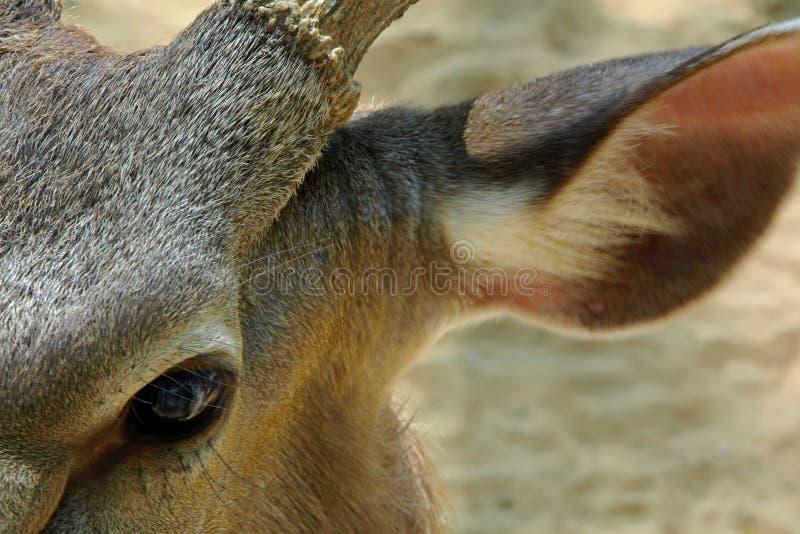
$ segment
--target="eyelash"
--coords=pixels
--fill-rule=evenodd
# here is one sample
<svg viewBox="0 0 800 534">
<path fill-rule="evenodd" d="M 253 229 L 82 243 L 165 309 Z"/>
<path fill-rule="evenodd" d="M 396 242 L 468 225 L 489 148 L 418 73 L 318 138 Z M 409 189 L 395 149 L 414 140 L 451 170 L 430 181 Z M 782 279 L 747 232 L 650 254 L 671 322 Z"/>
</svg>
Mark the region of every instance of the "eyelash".
<svg viewBox="0 0 800 534">
<path fill-rule="evenodd" d="M 169 441 L 185 439 L 200 433 L 217 421 L 223 414 L 230 393 L 232 380 L 229 373 L 205 361 L 206 366 L 192 366 L 179 365 L 160 375 L 141 389 L 133 396 L 126 413 L 127 429 L 134 435 L 140 438 Z"/>
</svg>

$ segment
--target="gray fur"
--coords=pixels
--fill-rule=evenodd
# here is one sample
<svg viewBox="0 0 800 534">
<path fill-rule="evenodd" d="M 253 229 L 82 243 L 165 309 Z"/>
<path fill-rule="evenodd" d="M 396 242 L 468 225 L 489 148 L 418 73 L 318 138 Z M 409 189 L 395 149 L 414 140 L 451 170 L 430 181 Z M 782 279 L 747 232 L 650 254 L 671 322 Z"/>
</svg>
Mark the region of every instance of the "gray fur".
<svg viewBox="0 0 800 534">
<path fill-rule="evenodd" d="M 259 18 L 256 8 L 217 3 L 168 46 L 128 56 L 113 55 L 80 31 L 57 23 L 58 4 L 49 0 L 2 0 L 0 14 L 0 532 L 289 532 L 429 532 L 444 529 L 444 517 L 422 454 L 392 400 L 393 379 L 442 329 L 473 306 L 467 297 L 437 294 L 424 282 L 410 295 L 395 295 L 377 290 L 340 295 L 330 283 L 309 291 L 301 273 L 320 272 L 327 281 L 340 268 L 359 274 L 375 268 L 392 268 L 400 280 L 411 280 L 414 269 L 434 262 L 453 266 L 436 206 L 461 193 L 522 183 L 531 189 L 530 209 L 546 204 L 581 169 L 620 121 L 674 82 L 724 57 L 703 48 L 616 61 L 559 74 L 454 106 L 431 111 L 396 109 L 362 113 L 330 133 L 349 101 L 351 62 L 339 73 L 287 37 L 296 27 L 266 29 L 271 17 Z M 220 323 L 238 335 L 230 357 L 240 379 L 234 402 L 214 431 L 181 443 L 108 445 L 129 400 L 148 370 L 176 356 L 159 352 L 163 340 L 180 343 L 193 324 Z M 698 291 L 642 309 L 638 317 L 646 320 L 695 296 Z M 736 252 L 701 283 L 709 287 L 750 243 L 732 245 Z M 777 202 L 765 203 L 753 209 L 770 215 Z"/>
</svg>

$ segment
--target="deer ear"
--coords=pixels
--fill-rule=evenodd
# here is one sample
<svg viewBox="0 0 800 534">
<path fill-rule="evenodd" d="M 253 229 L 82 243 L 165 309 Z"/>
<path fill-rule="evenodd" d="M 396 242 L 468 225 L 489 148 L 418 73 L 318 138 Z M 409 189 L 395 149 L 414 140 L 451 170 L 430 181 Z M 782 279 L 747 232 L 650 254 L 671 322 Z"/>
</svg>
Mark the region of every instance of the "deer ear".
<svg viewBox="0 0 800 534">
<path fill-rule="evenodd" d="M 478 186 L 471 177 L 469 186 L 440 200 L 440 217 L 450 244 L 463 240 L 475 248 L 474 268 L 502 268 L 511 281 L 498 288 L 498 277 L 476 277 L 470 293 L 477 307 L 498 306 L 525 314 L 539 322 L 559 328 L 586 330 L 622 327 L 660 317 L 698 297 L 718 282 L 763 232 L 795 177 L 800 149 L 800 21 L 765 28 L 708 51 L 686 53 L 679 64 L 663 69 L 679 56 L 653 56 L 591 69 L 591 76 L 576 71 L 559 79 L 571 82 L 562 88 L 565 95 L 597 92 L 597 84 L 621 88 L 626 77 L 633 80 L 627 90 L 601 91 L 615 96 L 594 104 L 559 104 L 553 90 L 519 88 L 482 97 L 471 106 L 463 134 L 466 156 L 484 181 Z M 559 108 L 584 111 L 552 141 L 532 140 L 523 129 L 534 120 L 538 129 L 559 114 Z M 549 97 L 552 110 L 530 118 L 521 102 Z M 538 169 L 543 160 L 558 171 Z M 648 68 L 660 71 L 645 77 Z M 617 81 L 598 82 L 598 77 Z"/>
</svg>

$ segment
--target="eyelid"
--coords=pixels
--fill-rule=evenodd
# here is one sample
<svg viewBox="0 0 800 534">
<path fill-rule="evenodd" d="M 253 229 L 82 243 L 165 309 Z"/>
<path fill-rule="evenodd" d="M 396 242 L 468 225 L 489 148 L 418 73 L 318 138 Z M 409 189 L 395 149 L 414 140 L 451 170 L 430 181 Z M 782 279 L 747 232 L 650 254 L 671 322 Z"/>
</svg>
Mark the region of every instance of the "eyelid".
<svg viewBox="0 0 800 534">
<path fill-rule="evenodd" d="M 237 373 L 241 367 L 241 339 L 235 331 L 220 322 L 215 322 L 204 323 L 172 338 L 170 343 L 162 347 L 162 351 L 165 355 L 164 363 L 172 363 L 159 370 L 163 373 L 174 367 L 196 358 L 200 360 L 210 360 L 217 366 L 228 372 Z"/>
<path fill-rule="evenodd" d="M 205 431 L 223 418 L 230 391 L 218 377 L 227 375 L 225 371 L 218 368 L 204 367 L 205 371 L 194 373 L 204 379 L 200 389 L 196 389 L 192 378 L 185 370 L 175 369 L 158 377 L 152 382 L 143 387 L 131 401 L 125 415 L 126 427 L 131 439 L 167 442 L 172 442 L 188 439 Z M 212 388 L 207 388 L 206 382 L 214 384 Z M 189 393 L 184 393 L 180 388 L 186 389 Z M 166 379 L 172 380 L 174 384 L 168 383 Z"/>
<path fill-rule="evenodd" d="M 217 354 L 225 358 L 240 361 L 241 357 L 241 339 L 228 327 L 218 322 L 212 322 L 190 330 L 179 337 L 174 349 L 175 351 L 197 355 L 210 355 Z"/>
<path fill-rule="evenodd" d="M 166 370 L 156 377 L 165 375 L 174 370 L 183 371 L 206 378 L 199 371 L 211 368 L 218 370 L 223 377 L 235 377 L 236 375 L 235 371 L 230 368 L 224 357 L 220 358 L 215 354 L 200 354 L 190 359 L 184 360 Z M 217 383 L 225 387 L 231 388 L 236 386 L 235 382 L 232 378 L 228 378 L 221 381 L 217 379 Z"/>
<path fill-rule="evenodd" d="M 108 406 L 108 417 L 116 417 L 117 410 L 145 385 L 174 368 L 185 367 L 192 369 L 205 365 L 218 368 L 232 378 L 225 382 L 234 382 L 228 385 L 235 386 L 235 379 L 240 372 L 242 363 L 241 346 L 241 339 L 237 331 L 218 321 L 206 321 L 179 333 L 174 332 L 160 340 L 153 340 L 148 350 L 127 357 L 134 362 L 129 367 L 128 379 L 121 385 L 117 395 Z"/>
</svg>

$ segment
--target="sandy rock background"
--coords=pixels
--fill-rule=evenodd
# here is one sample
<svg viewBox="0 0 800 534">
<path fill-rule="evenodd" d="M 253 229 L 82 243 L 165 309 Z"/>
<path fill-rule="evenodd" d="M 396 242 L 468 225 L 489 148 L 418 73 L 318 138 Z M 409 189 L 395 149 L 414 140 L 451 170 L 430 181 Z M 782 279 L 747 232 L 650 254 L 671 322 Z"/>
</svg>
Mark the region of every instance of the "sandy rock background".
<svg viewBox="0 0 800 534">
<path fill-rule="evenodd" d="M 769 235 L 723 287 L 709 299 L 649 333 L 614 342 L 571 341 L 510 322 L 496 322 L 448 336 L 405 375 L 399 394 L 407 396 L 427 439 L 456 514 L 458 531 L 496 533 L 800 533 L 800 195 L 796 193 L 788 202 Z M 377 42 L 359 73 L 368 100 L 426 105 L 455 101 L 554 70 L 613 56 L 717 41 L 767 21 L 800 15 L 799 0 L 423 0 Z M 207 4 L 207 0 L 64 0 L 68 18 L 90 27 L 102 41 L 126 51 L 166 41 Z"/>
</svg>

